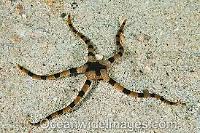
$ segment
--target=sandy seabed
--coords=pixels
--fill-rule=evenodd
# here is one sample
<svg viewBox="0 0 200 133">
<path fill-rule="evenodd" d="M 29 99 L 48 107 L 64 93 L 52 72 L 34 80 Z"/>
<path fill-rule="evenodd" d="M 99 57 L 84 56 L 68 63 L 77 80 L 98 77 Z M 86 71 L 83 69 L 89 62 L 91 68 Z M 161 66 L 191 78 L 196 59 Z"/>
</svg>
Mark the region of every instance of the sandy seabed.
<svg viewBox="0 0 200 133">
<path fill-rule="evenodd" d="M 39 0 L 36 2 L 32 0 L 21 1 L 19 0 L 1 0 L 0 5 L 0 81 L 1 86 L 0 95 L 0 133 L 14 133 L 18 132 L 23 133 L 49 133 L 78 132 L 82 133 L 87 132 L 114 132 L 118 133 L 125 132 L 148 133 L 195 133 L 200 132 L 200 113 L 199 109 L 200 103 L 200 4 L 199 0 L 170 0 L 166 1 L 154 0 L 89 0 L 70 0 L 66 1 L 62 0 Z M 87 48 L 85 44 L 71 32 L 63 20 L 60 16 L 62 13 L 71 14 L 73 18 L 74 25 L 83 33 L 93 41 L 96 49 L 96 53 L 102 56 L 106 59 L 112 56 L 116 52 L 117 48 L 115 44 L 115 35 L 123 19 L 127 19 L 127 24 L 124 33 L 125 38 L 123 43 L 125 51 L 123 57 L 115 62 L 109 71 L 111 77 L 128 89 L 141 92 L 145 89 L 163 96 L 167 99 L 174 101 L 181 101 L 186 103 L 186 106 L 171 106 L 154 99 L 141 99 L 129 97 L 113 89 L 111 85 L 100 81 L 98 85 L 93 84 L 91 91 L 80 104 L 72 113 L 65 114 L 55 119 L 40 127 L 32 127 L 28 124 L 28 120 L 36 122 L 47 115 L 64 107 L 72 101 L 84 83 L 85 79 L 84 75 L 48 81 L 33 80 L 28 76 L 21 73 L 16 65 L 19 64 L 37 74 L 47 74 L 57 72 L 84 64 L 87 60 Z"/>
</svg>

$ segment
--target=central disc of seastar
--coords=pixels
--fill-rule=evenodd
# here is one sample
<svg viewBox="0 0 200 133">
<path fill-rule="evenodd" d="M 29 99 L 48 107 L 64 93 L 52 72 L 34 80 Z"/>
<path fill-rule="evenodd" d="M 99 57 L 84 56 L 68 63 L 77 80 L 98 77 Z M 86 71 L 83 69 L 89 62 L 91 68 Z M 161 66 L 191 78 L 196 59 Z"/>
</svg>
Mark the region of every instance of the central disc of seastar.
<svg viewBox="0 0 200 133">
<path fill-rule="evenodd" d="M 103 65 L 97 61 L 95 62 L 87 62 L 86 65 L 87 65 L 86 74 L 87 78 L 93 80 L 98 80 L 102 79 L 101 70 L 104 70 L 102 69 L 106 70 L 107 67 L 104 65 Z"/>
</svg>

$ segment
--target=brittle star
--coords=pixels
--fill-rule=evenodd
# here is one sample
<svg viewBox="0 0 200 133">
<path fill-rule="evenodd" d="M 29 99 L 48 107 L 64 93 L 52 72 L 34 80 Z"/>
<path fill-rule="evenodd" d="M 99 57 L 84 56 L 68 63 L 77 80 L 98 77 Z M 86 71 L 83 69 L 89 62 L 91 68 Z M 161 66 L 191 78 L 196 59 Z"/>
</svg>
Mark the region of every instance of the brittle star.
<svg viewBox="0 0 200 133">
<path fill-rule="evenodd" d="M 68 77 L 75 76 L 79 74 L 85 74 L 86 78 L 87 78 L 82 88 L 78 93 L 78 94 L 74 100 L 67 106 L 49 115 L 44 119 L 42 119 L 39 121 L 35 123 L 30 122 L 30 124 L 35 126 L 39 126 L 44 123 L 45 123 L 45 119 L 50 120 L 67 112 L 72 112 L 73 108 L 79 103 L 85 94 L 89 92 L 90 84 L 91 86 L 92 81 L 104 81 L 112 85 L 116 90 L 121 92 L 127 95 L 132 97 L 145 98 L 152 97 L 150 98 L 155 98 L 162 101 L 163 102 L 170 105 L 177 105 L 181 104 L 184 105 L 186 104 L 179 101 L 175 102 L 170 101 L 159 95 L 155 93 L 149 93 L 149 91 L 145 89 L 143 92 L 137 92 L 127 89 L 113 79 L 108 75 L 108 70 L 111 65 L 112 64 L 119 58 L 123 56 L 124 50 L 122 43 L 122 37 L 124 30 L 126 19 L 123 21 L 120 27 L 117 32 L 116 37 L 116 44 L 118 48 L 118 52 L 117 52 L 111 57 L 106 60 L 102 59 L 103 60 L 97 60 L 95 56 L 95 50 L 93 44 L 90 39 L 77 30 L 74 26 L 72 22 L 71 17 L 69 14 L 66 22 L 72 32 L 83 40 L 87 46 L 88 50 L 88 61 L 84 64 L 78 67 L 69 69 L 64 71 L 53 74 L 47 75 L 37 75 L 23 67 L 19 65 L 18 66 L 19 69 L 23 72 L 30 76 L 34 79 L 43 80 L 47 80 L 57 79 L 63 77 Z M 64 18 L 66 14 L 63 14 L 60 16 Z"/>
</svg>

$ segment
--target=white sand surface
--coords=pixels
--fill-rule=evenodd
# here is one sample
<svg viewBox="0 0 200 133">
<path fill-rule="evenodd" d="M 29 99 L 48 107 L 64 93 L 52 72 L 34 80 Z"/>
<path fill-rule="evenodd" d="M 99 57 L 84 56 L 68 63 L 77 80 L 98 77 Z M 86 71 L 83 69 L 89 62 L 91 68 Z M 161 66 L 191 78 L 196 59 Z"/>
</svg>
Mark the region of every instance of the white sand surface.
<svg viewBox="0 0 200 133">
<path fill-rule="evenodd" d="M 51 133 L 78 132 L 82 133 L 91 132 L 112 132 L 121 133 L 125 132 L 148 133 L 195 133 L 200 132 L 200 111 L 198 111 L 200 104 L 200 11 L 200 0 L 194 0 L 104 0 L 70 0 L 66 1 L 62 0 L 22 0 L 1 0 L 0 3 L 0 108 L 0 133 Z M 106 59 L 113 55 L 117 48 L 115 44 L 115 35 L 119 27 L 119 23 L 126 18 L 127 22 L 124 33 L 125 37 L 124 47 L 125 52 L 122 58 L 115 63 L 109 71 L 109 75 L 118 82 L 128 89 L 140 92 L 145 89 L 161 95 L 170 100 L 175 101 L 179 100 L 187 103 L 186 106 L 171 106 L 154 99 L 141 99 L 129 97 L 113 89 L 112 85 L 102 82 L 95 86 L 94 83 L 92 90 L 72 113 L 63 115 L 51 121 L 49 127 L 36 127 L 32 128 L 27 122 L 29 120 L 36 122 L 40 119 L 68 105 L 73 99 L 81 88 L 85 79 L 84 75 L 73 77 L 49 81 L 33 80 L 28 76 L 23 74 L 17 69 L 16 64 L 20 64 L 35 73 L 40 74 L 47 74 L 56 72 L 73 67 L 79 66 L 85 63 L 87 58 L 87 49 L 85 44 L 71 32 L 60 16 L 64 12 L 72 15 L 74 24 L 77 28 L 94 42 L 96 49 L 96 53 L 101 55 Z"/>
</svg>

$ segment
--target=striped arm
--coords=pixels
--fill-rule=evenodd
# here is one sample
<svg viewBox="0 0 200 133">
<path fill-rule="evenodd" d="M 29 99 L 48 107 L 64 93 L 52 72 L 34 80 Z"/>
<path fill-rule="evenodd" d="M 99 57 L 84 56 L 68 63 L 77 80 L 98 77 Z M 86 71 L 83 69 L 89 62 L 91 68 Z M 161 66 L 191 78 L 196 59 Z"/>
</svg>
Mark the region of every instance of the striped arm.
<svg viewBox="0 0 200 133">
<path fill-rule="evenodd" d="M 58 79 L 57 78 L 63 77 L 76 76 L 76 75 L 84 73 L 86 70 L 87 66 L 84 65 L 76 68 L 72 68 L 68 70 L 65 70 L 61 72 L 53 74 L 47 75 L 39 75 L 35 74 L 23 67 L 18 64 L 17 63 L 17 67 L 24 73 L 25 73 L 33 78 L 34 79 L 45 80 L 49 79 L 48 80 Z"/>
<path fill-rule="evenodd" d="M 134 92 L 136 91 L 131 91 L 125 88 L 121 85 L 115 81 L 111 78 L 110 78 L 108 82 L 118 91 L 122 92 L 127 95 L 129 96 L 141 98 L 149 98 L 147 97 L 156 98 L 158 100 L 160 100 L 165 103 L 171 105 L 181 105 L 179 104 L 185 105 L 185 103 L 181 103 L 180 101 L 176 102 L 173 102 L 166 99 L 164 97 L 154 93 L 149 93 L 149 92 L 148 90 L 144 90 L 142 93 Z"/>
<path fill-rule="evenodd" d="M 39 125 L 46 123 L 44 122 L 49 121 L 63 114 L 68 112 L 72 112 L 73 108 L 80 102 L 83 97 L 88 91 L 91 84 L 91 80 L 86 80 L 82 88 L 79 92 L 77 96 L 76 97 L 73 102 L 72 102 L 66 107 L 47 116 L 46 118 L 36 123 L 28 122 L 33 126 L 41 126 Z"/>
<path fill-rule="evenodd" d="M 124 30 L 125 22 L 126 24 L 126 18 L 121 25 L 119 30 L 118 31 L 116 35 L 116 45 L 117 45 L 119 49 L 118 53 L 117 53 L 113 56 L 108 59 L 109 62 L 112 63 L 117 59 L 121 57 L 122 57 L 123 53 L 124 53 L 124 49 L 121 42 L 121 38 L 120 38 Z"/>
<path fill-rule="evenodd" d="M 96 58 L 95 55 L 94 51 L 95 51 L 93 44 L 90 39 L 77 30 L 73 25 L 72 20 L 71 22 L 71 17 L 72 16 L 68 15 L 67 23 L 70 29 L 74 34 L 78 36 L 87 44 L 88 50 L 88 60 L 92 62 L 93 60 L 94 62 Z"/>
</svg>

